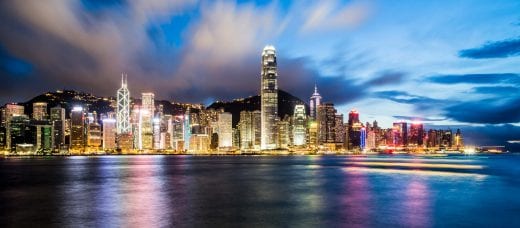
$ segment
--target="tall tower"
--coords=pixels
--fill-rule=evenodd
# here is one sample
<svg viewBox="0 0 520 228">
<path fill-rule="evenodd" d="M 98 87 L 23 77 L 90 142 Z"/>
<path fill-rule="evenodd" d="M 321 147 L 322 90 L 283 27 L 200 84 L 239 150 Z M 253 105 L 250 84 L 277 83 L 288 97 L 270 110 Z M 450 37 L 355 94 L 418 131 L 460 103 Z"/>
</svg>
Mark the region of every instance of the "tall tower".
<svg viewBox="0 0 520 228">
<path fill-rule="evenodd" d="M 277 130 L 278 108 L 278 101 L 277 97 L 278 93 L 277 78 L 277 67 L 276 52 L 274 47 L 268 44 L 263 50 L 262 54 L 261 85 L 261 149 L 273 149 L 277 148 Z"/>
<path fill-rule="evenodd" d="M 122 73 L 122 84 L 121 88 L 117 92 L 117 110 L 116 121 L 117 123 L 116 128 L 117 134 L 126 134 L 131 132 L 130 119 L 130 95 L 129 91 L 127 87 L 127 75 Z"/>
<path fill-rule="evenodd" d="M 313 120 L 316 120 L 317 116 L 317 112 L 318 108 L 321 104 L 322 97 L 321 96 L 318 92 L 316 84 L 315 83 L 314 92 L 310 98 L 310 115 Z"/>
</svg>

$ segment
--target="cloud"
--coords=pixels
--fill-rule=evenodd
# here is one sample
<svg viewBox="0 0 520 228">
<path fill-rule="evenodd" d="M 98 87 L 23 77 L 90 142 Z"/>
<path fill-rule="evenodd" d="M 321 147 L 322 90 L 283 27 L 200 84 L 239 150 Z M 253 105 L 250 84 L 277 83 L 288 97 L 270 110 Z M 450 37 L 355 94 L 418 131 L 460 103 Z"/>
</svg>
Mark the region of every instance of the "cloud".
<svg viewBox="0 0 520 228">
<path fill-rule="evenodd" d="M 502 41 L 488 42 L 480 47 L 476 48 L 460 50 L 458 54 L 459 57 L 476 59 L 497 58 L 501 58 L 512 57 L 520 55 L 520 38 L 515 38 L 513 39 L 504 40 Z"/>
<path fill-rule="evenodd" d="M 308 8 L 308 9 L 304 14 L 306 20 L 300 30 L 305 33 L 312 32 L 319 30 L 328 30 L 338 28 L 352 28 L 357 26 L 364 22 L 370 14 L 372 10 L 371 5 L 365 1 L 355 1 L 343 6 L 340 5 L 338 1 L 320 1 Z"/>
<path fill-rule="evenodd" d="M 506 123 L 515 123 L 520 122 L 520 101 L 520 97 L 516 94 L 513 96 L 494 99 L 485 99 L 476 101 L 462 102 L 449 106 L 444 109 L 446 117 L 450 118 L 457 121 L 469 123 L 499 124 Z"/>
<path fill-rule="evenodd" d="M 399 116 L 393 116 L 394 118 L 402 120 L 415 121 L 419 121 L 430 122 L 443 121 L 447 119 L 445 118 L 430 118 L 426 117 L 410 116 L 401 116 L 397 115 Z"/>
<path fill-rule="evenodd" d="M 427 77 L 426 81 L 435 83 L 444 84 L 455 84 L 459 83 L 478 84 L 492 84 L 501 83 L 520 84 L 520 74 L 512 73 L 495 73 L 493 74 L 471 74 L 449 75 L 435 75 Z"/>
<path fill-rule="evenodd" d="M 416 95 L 410 94 L 406 92 L 400 91 L 396 91 L 390 90 L 392 91 L 384 91 L 374 92 L 374 96 L 378 98 L 390 100 L 398 103 L 409 104 L 413 105 L 417 111 L 423 110 L 427 110 L 442 107 L 448 102 L 444 100 L 440 100 L 423 96 Z"/>
<path fill-rule="evenodd" d="M 511 86 L 484 86 L 480 87 L 476 87 L 472 89 L 472 92 L 475 93 L 486 94 L 490 94 L 500 96 L 506 96 L 518 94 L 520 93 L 520 89 L 519 87 Z"/>
<path fill-rule="evenodd" d="M 402 82 L 405 79 L 406 73 L 402 72 L 394 71 L 386 71 L 381 73 L 378 77 L 373 78 L 366 82 L 366 85 L 371 86 L 380 86 L 398 84 Z"/>
</svg>

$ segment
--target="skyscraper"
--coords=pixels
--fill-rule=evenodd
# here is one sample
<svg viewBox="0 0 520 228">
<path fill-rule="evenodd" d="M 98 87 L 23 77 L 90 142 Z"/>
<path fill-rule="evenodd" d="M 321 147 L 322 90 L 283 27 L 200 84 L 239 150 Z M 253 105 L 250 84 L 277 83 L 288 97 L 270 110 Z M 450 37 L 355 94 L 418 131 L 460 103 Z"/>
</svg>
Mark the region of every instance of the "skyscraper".
<svg viewBox="0 0 520 228">
<path fill-rule="evenodd" d="M 336 137 L 335 133 L 336 115 L 336 109 L 334 108 L 334 104 L 330 103 L 324 103 L 318 107 L 317 116 L 318 134 L 318 143 L 321 145 L 327 143 L 335 143 Z"/>
<path fill-rule="evenodd" d="M 232 114 L 227 112 L 223 112 L 225 113 L 219 113 L 218 118 L 218 132 L 219 148 L 229 148 L 233 146 L 233 142 L 232 137 L 233 139 L 232 120 Z"/>
<path fill-rule="evenodd" d="M 278 103 L 277 68 L 276 52 L 274 47 L 268 44 L 263 50 L 262 54 L 261 85 L 261 149 L 273 149 L 277 148 L 277 130 L 278 110 Z"/>
<path fill-rule="evenodd" d="M 104 119 L 102 120 L 103 126 L 103 149 L 106 150 L 112 150 L 116 148 L 116 120 L 114 119 Z"/>
<path fill-rule="evenodd" d="M 50 109 L 50 120 L 53 127 L 52 135 L 52 139 L 54 148 L 58 149 L 58 150 L 64 146 L 65 142 L 65 109 L 58 106 Z"/>
<path fill-rule="evenodd" d="M 307 131 L 306 127 L 307 119 L 306 120 L 305 106 L 303 105 L 295 105 L 293 117 L 293 127 L 292 131 L 293 137 L 293 145 L 296 146 L 302 146 L 306 144 L 306 131 Z"/>
<path fill-rule="evenodd" d="M 70 149 L 74 151 L 84 151 L 86 142 L 85 119 L 85 114 L 82 107 L 77 106 L 72 109 L 71 114 L 71 119 L 70 142 Z"/>
<path fill-rule="evenodd" d="M 322 97 L 321 96 L 318 92 L 317 85 L 315 85 L 314 90 L 314 92 L 310 98 L 310 115 L 311 119 L 315 120 L 317 117 L 317 112 L 318 108 L 321 104 Z"/>
<path fill-rule="evenodd" d="M 355 110 L 353 110 L 349 112 L 348 128 L 348 140 L 349 146 L 348 144 L 349 149 L 353 149 L 360 148 L 361 142 L 361 131 L 362 125 L 359 120 L 359 115 L 358 111 L 354 109 Z"/>
<path fill-rule="evenodd" d="M 409 138 L 408 144 L 419 147 L 423 145 L 423 137 L 424 135 L 423 124 L 419 122 L 412 122 L 410 127 Z"/>
<path fill-rule="evenodd" d="M 117 92 L 117 110 L 116 118 L 117 130 L 117 134 L 127 134 L 131 132 L 130 117 L 130 95 L 129 91 L 127 87 L 127 75 L 123 74 L 122 77 L 122 83 L 121 87 Z"/>
<path fill-rule="evenodd" d="M 403 121 L 399 121 L 401 122 L 397 122 L 393 123 L 393 141 L 394 146 L 406 147 L 408 144 L 408 134 L 407 123 Z"/>
<path fill-rule="evenodd" d="M 36 102 L 34 103 L 33 104 L 33 111 L 32 118 L 36 120 L 43 120 L 47 118 L 47 103 L 45 102 Z"/>
<path fill-rule="evenodd" d="M 153 120 L 155 107 L 154 104 L 154 93 L 142 93 L 142 105 L 139 113 L 141 141 L 140 142 L 140 149 L 153 149 Z"/>
</svg>

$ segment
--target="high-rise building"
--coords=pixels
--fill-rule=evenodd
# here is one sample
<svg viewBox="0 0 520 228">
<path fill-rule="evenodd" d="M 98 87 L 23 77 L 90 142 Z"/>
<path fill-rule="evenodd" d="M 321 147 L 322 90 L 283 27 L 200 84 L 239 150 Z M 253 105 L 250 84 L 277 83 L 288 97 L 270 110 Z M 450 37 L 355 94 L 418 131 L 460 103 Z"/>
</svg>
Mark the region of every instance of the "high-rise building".
<svg viewBox="0 0 520 228">
<path fill-rule="evenodd" d="M 277 134 L 278 140 L 277 144 L 279 148 L 283 149 L 287 149 L 291 143 L 292 133 L 290 129 L 290 124 L 288 120 L 286 119 L 282 119 L 284 120 L 277 121 Z"/>
<path fill-rule="evenodd" d="M 343 146 L 344 142 L 345 144 L 346 131 L 344 123 L 344 119 L 343 114 L 336 114 L 335 119 L 335 142 L 339 145 Z"/>
<path fill-rule="evenodd" d="M 233 140 L 232 119 L 232 114 L 227 112 L 223 112 L 225 113 L 219 113 L 218 118 L 218 130 L 219 148 L 229 148 L 233 146 Z"/>
<path fill-rule="evenodd" d="M 321 96 L 318 92 L 317 85 L 315 85 L 314 90 L 314 92 L 310 98 L 310 118 L 316 121 L 318 108 L 321 104 L 322 97 Z"/>
<path fill-rule="evenodd" d="M 186 151 L 190 149 L 190 145 L 191 141 L 190 142 L 191 134 L 191 121 L 190 108 L 188 108 L 185 113 L 183 120 L 183 127 L 184 145 L 184 150 Z"/>
<path fill-rule="evenodd" d="M 424 135 L 423 124 L 419 122 L 412 122 L 410 127 L 409 138 L 408 144 L 411 145 L 415 146 L 420 147 L 423 145 L 423 137 Z"/>
<path fill-rule="evenodd" d="M 29 126 L 29 118 L 25 115 L 14 115 L 9 118 L 8 127 L 7 132 L 11 133 L 6 137 L 7 145 L 7 149 L 11 152 L 16 152 L 17 144 L 22 144 L 33 143 L 32 134 L 28 133 L 27 129 Z"/>
<path fill-rule="evenodd" d="M 305 107 L 304 105 L 295 105 L 293 117 L 293 126 L 292 130 L 293 138 L 293 143 L 291 143 L 295 146 L 303 146 L 306 144 L 307 120 L 306 116 Z"/>
<path fill-rule="evenodd" d="M 454 146 L 456 150 L 460 150 L 464 149 L 464 142 L 461 130 L 457 128 L 454 140 Z"/>
<path fill-rule="evenodd" d="M 123 73 L 122 78 L 122 83 L 121 87 L 117 92 L 117 100 L 116 121 L 117 127 L 116 125 L 117 134 L 127 134 L 131 133 L 130 116 L 130 93 L 127 87 L 127 75 Z"/>
<path fill-rule="evenodd" d="M 276 52 L 273 46 L 268 45 L 263 50 L 262 54 L 261 85 L 261 149 L 277 149 L 277 130 L 278 110 L 278 93 L 277 76 L 278 78 L 277 67 Z"/>
<path fill-rule="evenodd" d="M 325 143 L 330 144 L 336 142 L 336 134 L 335 130 L 336 118 L 336 109 L 334 108 L 334 104 L 330 103 L 325 103 L 317 107 L 318 109 L 317 121 L 318 127 L 318 142 L 320 145 Z"/>
<path fill-rule="evenodd" d="M 116 119 L 104 119 L 102 120 L 103 126 L 103 149 L 106 150 L 112 150 L 116 149 Z"/>
<path fill-rule="evenodd" d="M 153 149 L 157 150 L 161 150 L 164 149 L 164 141 L 161 140 L 161 119 L 159 118 L 154 118 L 153 121 Z"/>
<path fill-rule="evenodd" d="M 358 111 L 354 109 L 349 112 L 348 127 L 348 149 L 356 149 L 360 148 L 361 144 L 361 131 L 362 125 L 359 120 L 359 115 Z"/>
<path fill-rule="evenodd" d="M 140 127 L 140 140 L 139 149 L 143 150 L 148 149 L 153 149 L 153 120 L 155 108 L 154 103 L 154 93 L 142 93 L 142 105 L 139 113 Z"/>
<path fill-rule="evenodd" d="M 257 110 L 253 111 L 242 111 L 240 114 L 240 120 L 237 126 L 240 136 L 239 135 L 240 141 L 240 148 L 243 150 L 256 150 L 260 149 L 261 139 L 261 112 Z"/>
<path fill-rule="evenodd" d="M 52 144 L 55 149 L 59 150 L 64 147 L 65 143 L 65 109 L 58 106 L 50 109 L 50 120 L 53 127 L 52 134 Z"/>
<path fill-rule="evenodd" d="M 98 152 L 99 150 L 102 146 L 102 136 L 101 125 L 96 121 L 92 121 L 87 124 L 87 145 L 90 151 L 93 151 Z"/>
<path fill-rule="evenodd" d="M 71 119 L 70 142 L 70 149 L 75 152 L 83 152 L 85 148 L 86 142 L 86 138 L 85 117 L 85 113 L 82 107 L 78 106 L 75 106 L 71 111 Z"/>
<path fill-rule="evenodd" d="M 360 149 L 363 150 L 366 148 L 366 141 L 367 135 L 365 126 L 364 128 L 363 126 L 360 130 Z"/>
<path fill-rule="evenodd" d="M 399 122 L 397 122 L 393 123 L 393 145 L 397 147 L 406 147 L 408 144 L 408 134 L 407 123 L 403 121 Z"/>
<path fill-rule="evenodd" d="M 47 103 L 45 102 L 36 102 L 34 103 L 33 104 L 33 111 L 32 118 L 36 120 L 42 120 L 47 119 Z"/>
<path fill-rule="evenodd" d="M 24 115 L 24 106 L 15 104 L 6 104 L 6 105 L 2 112 L 2 125 L 6 127 L 6 140 L 7 148 L 11 148 L 11 129 L 12 129 L 9 125 L 11 119 L 16 116 L 20 116 Z"/>
</svg>

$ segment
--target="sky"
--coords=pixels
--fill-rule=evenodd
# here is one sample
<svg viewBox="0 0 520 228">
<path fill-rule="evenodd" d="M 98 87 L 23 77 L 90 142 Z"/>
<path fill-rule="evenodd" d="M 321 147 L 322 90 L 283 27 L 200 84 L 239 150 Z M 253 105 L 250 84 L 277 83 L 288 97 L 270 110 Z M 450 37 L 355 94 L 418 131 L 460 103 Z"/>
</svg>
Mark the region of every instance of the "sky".
<svg viewBox="0 0 520 228">
<path fill-rule="evenodd" d="M 307 101 L 316 84 L 325 101 L 334 103 L 339 112 L 347 114 L 351 109 L 358 109 L 362 121 L 377 121 L 384 127 L 390 127 L 392 122 L 400 120 L 420 120 L 430 127 L 463 128 L 469 143 L 506 145 L 516 148 L 520 146 L 506 142 L 520 139 L 520 0 L 401 1 L 363 0 L 285 1 L 109 0 L 5 0 L 0 2 L 0 103 L 25 101 L 41 93 L 61 89 L 75 89 L 103 96 L 115 96 L 122 72 L 128 74 L 129 88 L 132 96 L 139 97 L 141 92 L 154 92 L 159 99 L 209 104 L 217 100 L 227 100 L 258 94 L 260 85 L 260 55 L 264 46 L 270 44 L 276 47 L 279 71 L 279 88 Z"/>
</svg>

